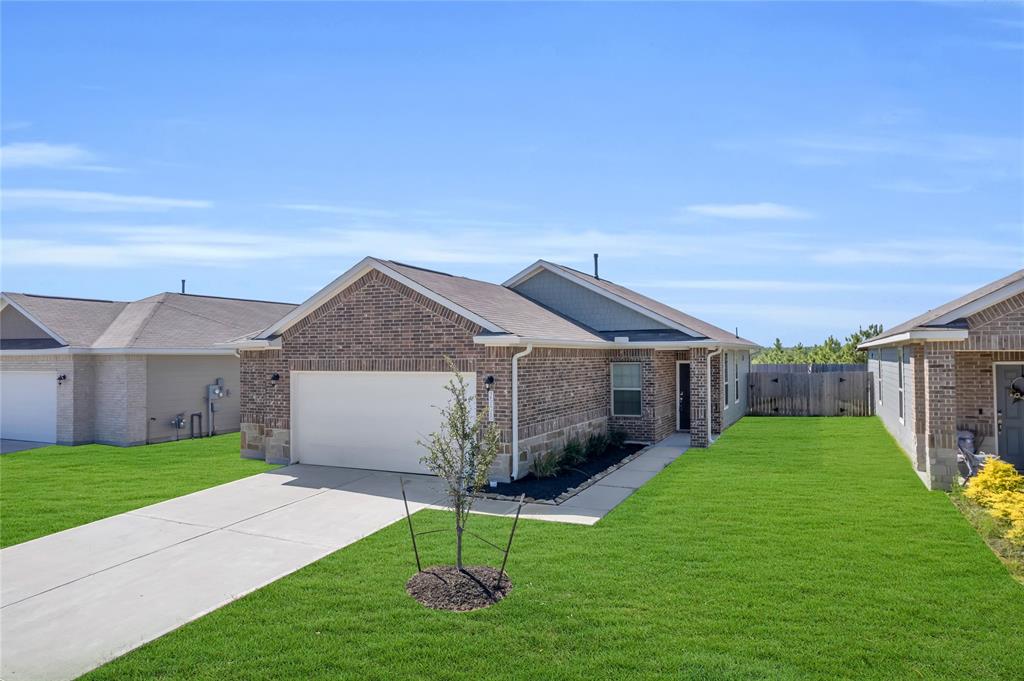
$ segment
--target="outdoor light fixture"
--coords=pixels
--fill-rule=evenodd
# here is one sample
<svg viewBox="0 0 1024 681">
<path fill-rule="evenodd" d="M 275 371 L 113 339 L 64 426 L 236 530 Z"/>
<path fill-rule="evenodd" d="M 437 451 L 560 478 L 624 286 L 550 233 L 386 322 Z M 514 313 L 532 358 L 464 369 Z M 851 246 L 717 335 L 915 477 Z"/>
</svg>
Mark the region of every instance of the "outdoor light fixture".
<svg viewBox="0 0 1024 681">
<path fill-rule="evenodd" d="M 493 375 L 488 375 L 485 380 L 485 384 L 489 387 L 493 386 L 495 380 Z"/>
<path fill-rule="evenodd" d="M 64 381 L 68 380 L 66 374 L 60 374 L 57 378 L 58 385 L 62 385 Z"/>
<path fill-rule="evenodd" d="M 275 386 L 280 379 L 280 374 L 278 373 L 273 373 L 270 378 L 271 384 Z"/>
</svg>

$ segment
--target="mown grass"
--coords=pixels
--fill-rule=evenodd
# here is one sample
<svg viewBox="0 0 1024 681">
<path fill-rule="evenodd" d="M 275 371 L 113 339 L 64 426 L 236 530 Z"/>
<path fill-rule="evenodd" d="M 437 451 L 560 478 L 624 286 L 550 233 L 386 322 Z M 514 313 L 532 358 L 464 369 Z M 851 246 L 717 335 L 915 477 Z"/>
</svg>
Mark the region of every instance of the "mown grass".
<svg viewBox="0 0 1024 681">
<path fill-rule="evenodd" d="M 891 438 L 876 419 L 745 418 L 708 450 L 691 450 L 593 528 L 530 521 L 521 523 L 509 568 L 515 586 L 506 599 L 490 609 L 462 614 L 429 611 L 405 595 L 404 583 L 414 570 L 406 526 L 400 522 L 94 671 L 89 679 L 654 679 L 1024 679 L 1024 592 L 944 494 L 926 491 Z M 451 537 L 439 532 L 421 540 L 427 564 L 451 562 Z M 508 534 L 508 519 L 473 516 L 470 529 L 499 540 Z M 448 514 L 423 511 L 414 517 L 420 530 L 451 525 Z M 471 560 L 497 562 L 492 549 L 473 545 Z"/>
<path fill-rule="evenodd" d="M 207 438 L 125 448 L 102 445 L 53 446 L 7 454 L 0 457 L 0 546 L 5 547 L 274 468 L 260 461 L 242 459 L 239 454 L 239 434 L 227 434 Z"/>
</svg>

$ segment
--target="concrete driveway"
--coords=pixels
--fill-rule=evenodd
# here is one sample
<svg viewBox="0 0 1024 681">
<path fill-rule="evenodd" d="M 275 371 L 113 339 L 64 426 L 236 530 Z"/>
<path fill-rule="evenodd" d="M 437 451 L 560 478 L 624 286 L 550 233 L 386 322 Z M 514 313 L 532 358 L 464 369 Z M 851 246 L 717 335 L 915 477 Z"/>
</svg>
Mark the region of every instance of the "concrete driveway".
<svg viewBox="0 0 1024 681">
<path fill-rule="evenodd" d="M 28 679 L 71 679 L 389 525 L 404 515 L 399 479 L 405 479 L 411 512 L 430 506 L 444 508 L 443 482 L 433 477 L 320 466 L 293 465 L 170 500 L 0 550 L 0 678 L 9 681 Z M 677 435 L 665 440 L 562 504 L 526 504 L 522 518 L 592 525 L 685 451 L 689 438 Z M 476 512 L 510 516 L 518 506 L 510 501 L 478 500 L 474 506 Z"/>
<path fill-rule="evenodd" d="M 0 550 L 0 678 L 10 681 L 25 679 L 70 679 L 368 535 L 404 516 L 398 474 L 328 467 L 294 465 L 174 499 Z M 437 478 L 404 474 L 412 512 L 443 499 L 444 493 Z"/>
</svg>

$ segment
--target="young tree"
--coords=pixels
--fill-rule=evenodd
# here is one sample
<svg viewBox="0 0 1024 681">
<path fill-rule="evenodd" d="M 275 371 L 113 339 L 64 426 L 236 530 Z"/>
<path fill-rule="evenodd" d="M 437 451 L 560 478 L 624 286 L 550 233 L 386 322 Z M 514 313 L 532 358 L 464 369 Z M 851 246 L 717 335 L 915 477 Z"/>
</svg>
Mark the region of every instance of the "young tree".
<svg viewBox="0 0 1024 681">
<path fill-rule="evenodd" d="M 427 442 L 417 441 L 428 451 L 421 461 L 428 469 L 447 483 L 447 492 L 455 517 L 456 543 L 456 568 L 462 570 L 462 542 L 465 523 L 472 505 L 475 493 L 486 485 L 489 470 L 500 449 L 500 432 L 494 423 L 488 423 L 484 412 L 475 412 L 475 397 L 470 394 L 467 384 L 451 359 L 445 357 L 453 376 L 446 387 L 450 395 L 447 405 L 439 408 L 441 422 L 439 430 L 430 434 Z"/>
</svg>

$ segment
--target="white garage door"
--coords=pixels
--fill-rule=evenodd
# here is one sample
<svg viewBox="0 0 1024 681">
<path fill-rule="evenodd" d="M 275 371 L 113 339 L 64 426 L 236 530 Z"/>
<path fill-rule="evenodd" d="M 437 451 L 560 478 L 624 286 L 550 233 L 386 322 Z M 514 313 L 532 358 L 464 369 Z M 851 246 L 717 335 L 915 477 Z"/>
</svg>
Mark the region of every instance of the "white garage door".
<svg viewBox="0 0 1024 681">
<path fill-rule="evenodd" d="M 56 441 L 57 385 L 55 371 L 2 371 L 0 375 L 0 438 L 52 443 Z"/>
<path fill-rule="evenodd" d="M 437 406 L 447 404 L 450 394 L 444 389 L 453 374 L 445 372 L 291 372 L 291 434 L 292 460 L 307 464 L 338 466 L 415 473 L 429 472 L 418 462 L 426 451 L 416 443 L 438 429 L 440 418 Z M 475 375 L 465 374 L 471 395 L 475 394 Z"/>
</svg>

